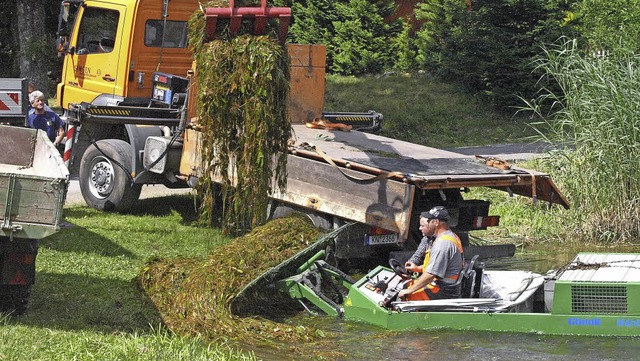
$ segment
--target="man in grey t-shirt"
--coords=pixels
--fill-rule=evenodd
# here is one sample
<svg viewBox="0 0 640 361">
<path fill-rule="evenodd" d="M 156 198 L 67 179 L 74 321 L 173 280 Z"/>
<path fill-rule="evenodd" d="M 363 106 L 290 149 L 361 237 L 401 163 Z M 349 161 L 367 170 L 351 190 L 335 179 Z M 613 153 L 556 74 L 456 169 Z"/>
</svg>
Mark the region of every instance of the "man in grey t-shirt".
<svg viewBox="0 0 640 361">
<path fill-rule="evenodd" d="M 453 286 L 456 282 L 463 265 L 463 252 L 460 239 L 449 227 L 449 214 L 445 207 L 437 206 L 428 211 L 421 214 L 420 221 L 420 229 L 424 237 L 435 237 L 434 241 L 429 245 L 424 239 L 421 245 L 426 244 L 426 248 L 422 267 L 422 273 L 418 278 L 407 283 L 406 288 L 400 291 L 398 298 L 405 300 L 428 300 L 459 297 L 460 291 L 460 285 Z M 412 262 L 413 257 L 404 265 L 408 269 L 414 269 L 418 266 Z"/>
</svg>

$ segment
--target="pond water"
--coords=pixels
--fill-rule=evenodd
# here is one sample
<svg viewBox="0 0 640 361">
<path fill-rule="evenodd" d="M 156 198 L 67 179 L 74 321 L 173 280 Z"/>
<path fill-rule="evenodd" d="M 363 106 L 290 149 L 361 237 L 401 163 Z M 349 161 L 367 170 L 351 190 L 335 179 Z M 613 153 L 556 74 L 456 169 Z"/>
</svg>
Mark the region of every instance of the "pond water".
<svg viewBox="0 0 640 361">
<path fill-rule="evenodd" d="M 335 356 L 330 359 L 343 360 L 414 360 L 418 359 L 457 360 L 576 360 L 582 361 L 611 360 L 640 360 L 640 338 L 556 336 L 489 332 L 441 330 L 393 332 L 358 322 L 341 320 L 331 317 L 310 317 L 306 315 L 300 315 L 289 322 L 334 332 L 340 336 L 330 347 Z M 542 274 L 565 265 L 580 251 L 621 252 L 640 252 L 640 246 L 614 249 L 591 248 L 575 249 L 530 249 L 525 251 L 519 250 L 515 257 L 484 260 L 488 269 L 530 270 Z M 254 349 L 256 356 L 263 360 L 286 360 L 301 359 L 301 355 L 283 354 L 272 350 Z M 317 359 L 317 356 L 309 356 L 308 359 Z"/>
</svg>

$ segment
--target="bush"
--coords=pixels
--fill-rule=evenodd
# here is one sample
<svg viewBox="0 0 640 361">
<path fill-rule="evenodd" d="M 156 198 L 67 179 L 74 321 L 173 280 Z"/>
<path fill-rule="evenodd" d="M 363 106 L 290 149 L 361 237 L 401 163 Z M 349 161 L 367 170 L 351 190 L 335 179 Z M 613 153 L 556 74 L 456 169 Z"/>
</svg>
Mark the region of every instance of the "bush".
<svg viewBox="0 0 640 361">
<path fill-rule="evenodd" d="M 576 15 L 575 26 L 583 35 L 588 40 L 588 44 L 583 44 L 593 50 L 611 50 L 615 47 L 617 51 L 623 51 L 629 53 L 637 52 L 640 47 L 640 2 L 636 0 L 584 0 L 576 3 L 575 9 Z"/>
<path fill-rule="evenodd" d="M 327 69 L 331 72 L 344 75 L 359 75 L 369 73 L 379 73 L 393 67 L 394 57 L 394 47 L 387 44 L 394 42 L 397 35 L 402 29 L 401 22 L 397 21 L 386 23 L 384 19 L 393 12 L 394 1 L 388 0 L 369 1 L 365 0 L 351 0 L 345 3 L 325 0 L 309 0 L 292 3 L 293 22 L 290 29 L 289 36 L 291 42 L 305 44 L 325 44 L 327 48 Z"/>
<path fill-rule="evenodd" d="M 464 2 L 456 0 L 427 0 L 419 5 L 417 16 L 426 22 L 417 35 L 420 51 L 418 59 L 423 67 L 438 74 L 445 80 L 458 82 L 466 87 L 470 92 L 484 94 L 494 104 L 501 107 L 519 104 L 518 96 L 531 97 L 536 91 L 536 76 L 532 75 L 533 68 L 531 64 L 534 57 L 540 53 L 540 42 L 544 40 L 553 27 L 548 17 L 558 8 L 548 9 L 545 2 L 534 0 L 474 0 L 471 7 L 467 8 Z"/>
</svg>

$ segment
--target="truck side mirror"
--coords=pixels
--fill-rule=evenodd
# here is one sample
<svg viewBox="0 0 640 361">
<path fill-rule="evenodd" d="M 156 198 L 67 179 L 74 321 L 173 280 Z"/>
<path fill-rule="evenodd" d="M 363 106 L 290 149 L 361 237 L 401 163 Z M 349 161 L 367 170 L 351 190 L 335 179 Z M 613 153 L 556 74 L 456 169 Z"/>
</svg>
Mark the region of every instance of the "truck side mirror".
<svg viewBox="0 0 640 361">
<path fill-rule="evenodd" d="M 58 36 L 56 43 L 57 52 L 60 55 L 68 53 L 70 29 L 69 28 L 69 16 L 71 12 L 71 1 L 63 1 L 61 5 L 60 12 L 58 20 L 58 27 L 56 35 Z"/>
<path fill-rule="evenodd" d="M 58 54 L 63 54 L 67 53 L 69 44 L 68 36 L 64 35 L 60 35 L 57 40 L 56 45 L 57 50 Z"/>
<path fill-rule="evenodd" d="M 64 1 L 62 4 L 61 14 L 60 14 L 62 19 L 65 23 L 68 22 L 68 19 L 70 11 L 70 4 L 68 1 Z"/>
</svg>

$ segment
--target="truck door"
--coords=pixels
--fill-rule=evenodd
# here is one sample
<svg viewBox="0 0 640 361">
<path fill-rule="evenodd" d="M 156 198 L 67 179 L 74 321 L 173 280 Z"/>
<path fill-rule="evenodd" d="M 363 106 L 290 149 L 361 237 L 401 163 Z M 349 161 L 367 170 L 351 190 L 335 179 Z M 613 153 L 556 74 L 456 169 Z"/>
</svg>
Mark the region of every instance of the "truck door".
<svg viewBox="0 0 640 361">
<path fill-rule="evenodd" d="M 66 109 L 69 103 L 92 102 L 99 104 L 115 105 L 114 97 L 123 96 L 123 85 L 126 80 L 121 74 L 123 68 L 122 61 L 126 61 L 127 51 L 123 51 L 124 27 L 126 9 L 123 5 L 109 4 L 100 4 L 88 1 L 80 9 L 70 45 L 70 50 L 65 59 L 63 75 L 64 90 L 62 95 L 64 99 L 59 103 Z"/>
</svg>

